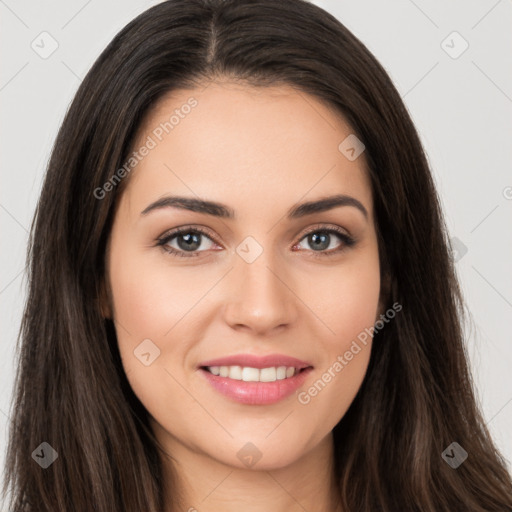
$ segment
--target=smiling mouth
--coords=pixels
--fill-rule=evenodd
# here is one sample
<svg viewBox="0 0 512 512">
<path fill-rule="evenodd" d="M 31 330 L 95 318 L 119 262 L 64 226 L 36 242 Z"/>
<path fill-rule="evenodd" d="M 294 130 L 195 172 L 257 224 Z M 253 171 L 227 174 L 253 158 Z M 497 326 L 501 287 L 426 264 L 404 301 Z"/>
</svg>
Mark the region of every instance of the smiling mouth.
<svg viewBox="0 0 512 512">
<path fill-rule="evenodd" d="M 310 368 L 310 366 L 303 368 L 298 368 L 291 366 L 274 366 L 263 368 L 244 367 L 236 365 L 231 366 L 202 366 L 201 369 L 207 371 L 211 374 L 216 376 L 223 377 L 233 380 L 248 382 L 272 382 L 289 379 Z"/>
</svg>

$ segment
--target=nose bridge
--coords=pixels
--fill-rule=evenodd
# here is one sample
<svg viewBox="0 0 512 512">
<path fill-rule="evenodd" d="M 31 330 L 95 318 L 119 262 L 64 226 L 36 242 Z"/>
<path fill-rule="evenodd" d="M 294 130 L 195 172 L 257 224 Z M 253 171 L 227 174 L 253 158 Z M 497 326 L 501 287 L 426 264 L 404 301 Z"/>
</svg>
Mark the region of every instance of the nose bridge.
<svg viewBox="0 0 512 512">
<path fill-rule="evenodd" d="M 229 297 L 226 309 L 226 321 L 233 326 L 240 325 L 262 332 L 292 322 L 295 318 L 294 296 L 288 288 L 286 272 L 271 248 L 265 248 L 249 236 L 237 248 L 236 263 L 230 278 L 234 280 L 233 287 L 233 292 Z"/>
</svg>

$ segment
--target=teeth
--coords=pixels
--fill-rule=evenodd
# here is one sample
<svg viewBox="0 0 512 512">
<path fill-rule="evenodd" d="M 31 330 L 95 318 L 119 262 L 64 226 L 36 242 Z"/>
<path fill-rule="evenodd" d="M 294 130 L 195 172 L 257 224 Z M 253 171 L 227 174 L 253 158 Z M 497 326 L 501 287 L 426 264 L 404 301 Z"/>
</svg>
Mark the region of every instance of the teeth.
<svg viewBox="0 0 512 512">
<path fill-rule="evenodd" d="M 277 380 L 281 380 L 286 378 L 286 369 L 288 369 L 284 366 L 281 366 L 277 368 L 276 376 Z"/>
<path fill-rule="evenodd" d="M 242 380 L 246 382 L 273 382 L 277 380 L 282 380 L 294 376 L 298 371 L 293 367 L 279 366 L 281 367 L 271 367 L 259 369 L 250 367 L 232 366 L 212 366 L 206 368 L 214 375 L 225 377 L 236 380 Z"/>
<path fill-rule="evenodd" d="M 242 380 L 246 382 L 256 382 L 260 380 L 260 370 L 255 368 L 248 367 L 244 367 L 242 370 Z"/>
<path fill-rule="evenodd" d="M 276 368 L 272 367 L 268 368 L 265 368 L 260 370 L 260 381 L 263 382 L 274 382 L 276 379 Z"/>
<path fill-rule="evenodd" d="M 230 366 L 232 367 L 227 367 L 229 368 L 229 372 L 228 377 L 231 379 L 238 380 L 242 380 L 242 375 L 243 377 L 242 371 L 242 367 L 238 366 Z"/>
</svg>

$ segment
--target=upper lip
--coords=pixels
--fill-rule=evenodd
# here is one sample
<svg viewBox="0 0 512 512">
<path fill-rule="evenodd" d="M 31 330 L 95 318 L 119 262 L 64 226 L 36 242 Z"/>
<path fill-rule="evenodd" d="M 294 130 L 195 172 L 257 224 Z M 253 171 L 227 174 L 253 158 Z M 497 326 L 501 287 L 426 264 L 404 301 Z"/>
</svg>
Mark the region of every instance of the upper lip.
<svg viewBox="0 0 512 512">
<path fill-rule="evenodd" d="M 236 354 L 229 356 L 205 361 L 199 364 L 199 367 L 224 366 L 236 366 L 257 368 L 278 367 L 280 366 L 293 367 L 300 369 L 306 368 L 312 366 L 311 364 L 302 360 L 282 354 L 271 354 L 260 356 L 249 354 Z"/>
</svg>

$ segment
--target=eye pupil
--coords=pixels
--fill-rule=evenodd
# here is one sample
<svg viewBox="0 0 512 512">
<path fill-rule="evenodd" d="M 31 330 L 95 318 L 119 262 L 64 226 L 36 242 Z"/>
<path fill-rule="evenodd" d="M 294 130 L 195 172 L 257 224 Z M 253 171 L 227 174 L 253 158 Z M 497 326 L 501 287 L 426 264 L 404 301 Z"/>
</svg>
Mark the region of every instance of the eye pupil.
<svg viewBox="0 0 512 512">
<path fill-rule="evenodd" d="M 182 249 L 186 251 L 191 251 L 197 249 L 200 245 L 200 239 L 201 235 L 197 234 L 185 233 L 187 234 L 182 234 L 177 237 L 178 246 Z M 186 243 L 182 244 L 182 240 L 186 240 Z"/>
<path fill-rule="evenodd" d="M 309 236 L 310 241 L 313 242 L 313 246 L 317 248 L 324 249 L 328 248 L 329 244 L 329 235 L 325 233 L 323 233 L 319 235 L 316 233 L 314 233 Z"/>
</svg>

